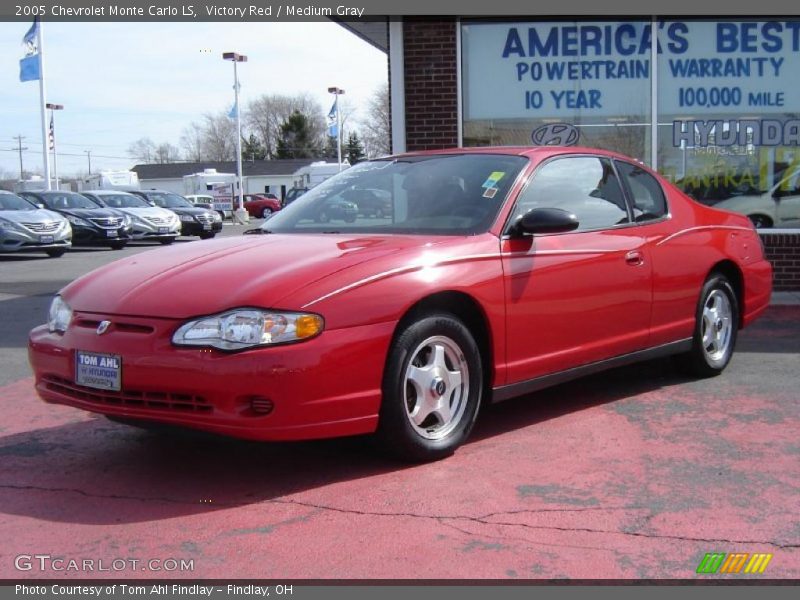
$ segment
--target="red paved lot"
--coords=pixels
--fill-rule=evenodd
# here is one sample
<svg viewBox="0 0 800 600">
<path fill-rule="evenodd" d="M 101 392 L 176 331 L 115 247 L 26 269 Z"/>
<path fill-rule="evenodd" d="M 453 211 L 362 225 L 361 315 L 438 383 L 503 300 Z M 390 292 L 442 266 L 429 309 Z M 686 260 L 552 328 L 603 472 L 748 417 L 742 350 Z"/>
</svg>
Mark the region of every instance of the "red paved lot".
<svg viewBox="0 0 800 600">
<path fill-rule="evenodd" d="M 73 409 L 46 405 L 34 398 L 29 378 L 0 388 L 3 416 L 0 432 L 0 577 L 99 577 L 408 578 L 691 578 L 705 552 L 768 552 L 774 554 L 765 577 L 800 578 L 800 414 L 797 372 L 800 365 L 800 307 L 772 307 L 764 318 L 741 335 L 737 356 L 722 378 L 700 381 L 684 379 L 666 359 L 613 371 L 493 407 L 480 419 L 472 440 L 452 458 L 433 464 L 410 466 L 385 460 L 363 438 L 298 444 L 255 444 L 191 434 L 157 434 L 131 429 Z M 194 572 L 184 574 L 125 570 L 118 573 L 18 572 L 13 558 L 21 554 L 47 554 L 68 559 L 194 559 Z"/>
</svg>

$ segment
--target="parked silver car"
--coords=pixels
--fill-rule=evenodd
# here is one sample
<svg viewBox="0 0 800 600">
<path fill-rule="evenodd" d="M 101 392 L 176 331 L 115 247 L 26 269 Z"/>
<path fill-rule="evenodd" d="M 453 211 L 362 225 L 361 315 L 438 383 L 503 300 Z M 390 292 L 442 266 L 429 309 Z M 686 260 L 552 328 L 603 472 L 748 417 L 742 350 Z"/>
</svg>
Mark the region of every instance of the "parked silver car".
<svg viewBox="0 0 800 600">
<path fill-rule="evenodd" d="M 181 229 L 181 223 L 178 215 L 167 209 L 152 206 L 143 199 L 133 194 L 121 191 L 111 190 L 98 190 L 81 192 L 85 196 L 98 202 L 102 205 L 115 209 L 129 216 L 131 220 L 131 237 L 135 240 L 149 240 L 158 241 L 163 244 L 170 244 L 179 236 Z"/>
<path fill-rule="evenodd" d="M 55 212 L 39 208 L 38 206 L 12 193 L 0 191 L 0 252 L 20 252 L 43 251 L 51 257 L 61 257 L 71 246 L 72 230 L 67 219 Z"/>
</svg>

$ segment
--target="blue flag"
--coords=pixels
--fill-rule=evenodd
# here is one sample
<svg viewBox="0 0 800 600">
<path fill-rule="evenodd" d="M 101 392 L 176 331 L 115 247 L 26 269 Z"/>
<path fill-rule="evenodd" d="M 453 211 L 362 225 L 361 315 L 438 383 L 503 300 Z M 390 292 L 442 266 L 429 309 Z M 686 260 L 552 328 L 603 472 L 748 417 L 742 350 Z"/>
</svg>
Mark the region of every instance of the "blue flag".
<svg viewBox="0 0 800 600">
<path fill-rule="evenodd" d="M 41 77 L 38 39 L 39 21 L 36 17 L 32 25 L 24 36 L 22 41 L 25 46 L 25 58 L 20 60 L 20 82 L 39 80 Z"/>
<path fill-rule="evenodd" d="M 38 80 L 40 79 L 40 63 L 38 54 L 33 54 L 35 55 L 28 56 L 20 60 L 20 81 L 22 82 Z"/>
<path fill-rule="evenodd" d="M 229 115 L 228 113 L 229 118 L 233 119 L 237 118 L 238 112 L 238 104 L 234 103 L 234 104 L 229 113 Z"/>
<path fill-rule="evenodd" d="M 337 104 L 338 104 L 335 100 L 334 103 L 331 108 L 328 114 L 328 119 L 332 120 L 336 120 L 337 108 Z"/>
<path fill-rule="evenodd" d="M 335 100 L 327 116 L 329 122 L 328 125 L 328 135 L 331 137 L 338 137 L 338 131 L 337 116 L 338 104 Z"/>
</svg>

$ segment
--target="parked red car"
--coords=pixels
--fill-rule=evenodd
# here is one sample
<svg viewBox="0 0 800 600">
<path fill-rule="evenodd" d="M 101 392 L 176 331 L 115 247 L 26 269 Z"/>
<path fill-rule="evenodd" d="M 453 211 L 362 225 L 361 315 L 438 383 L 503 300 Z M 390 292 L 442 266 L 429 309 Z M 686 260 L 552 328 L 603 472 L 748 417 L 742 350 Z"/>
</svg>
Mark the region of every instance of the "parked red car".
<svg viewBox="0 0 800 600">
<path fill-rule="evenodd" d="M 48 322 L 30 333 L 29 354 L 41 398 L 125 420 L 171 423 L 254 440 L 298 440 L 375 432 L 388 450 L 409 460 L 428 460 L 448 455 L 467 439 L 483 402 L 494 402 L 617 365 L 674 353 L 699 377 L 720 374 L 732 357 L 738 332 L 768 307 L 772 273 L 754 228 L 745 216 L 702 206 L 635 160 L 605 151 L 576 148 L 534 148 L 470 148 L 404 155 L 360 163 L 315 187 L 262 225 L 261 234 L 183 245 L 117 261 L 66 285 L 52 302 Z M 392 214 L 386 218 L 320 223 L 314 220 L 320 205 L 355 188 L 384 190 L 391 194 Z"/>
<path fill-rule="evenodd" d="M 281 210 L 281 203 L 277 196 L 268 192 L 267 194 L 247 194 L 243 195 L 244 207 L 247 211 L 250 217 L 255 218 L 269 218 L 273 213 Z"/>
</svg>

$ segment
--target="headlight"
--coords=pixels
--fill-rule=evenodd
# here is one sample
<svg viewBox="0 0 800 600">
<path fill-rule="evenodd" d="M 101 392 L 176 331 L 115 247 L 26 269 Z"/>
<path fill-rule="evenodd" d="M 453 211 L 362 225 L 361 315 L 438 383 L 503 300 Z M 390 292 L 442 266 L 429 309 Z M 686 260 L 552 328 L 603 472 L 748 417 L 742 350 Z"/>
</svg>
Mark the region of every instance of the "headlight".
<svg viewBox="0 0 800 600">
<path fill-rule="evenodd" d="M 191 215 L 187 214 L 183 214 L 181 215 L 180 216 L 180 220 L 186 222 L 193 222 L 195 218 Z"/>
<path fill-rule="evenodd" d="M 324 327 L 324 322 L 321 316 L 315 314 L 286 312 L 271 312 L 264 310 L 243 308 L 186 322 L 173 335 L 172 342 L 177 345 L 212 347 L 223 350 L 239 350 L 259 346 L 279 344 L 299 341 L 312 338 L 321 333 Z"/>
<path fill-rule="evenodd" d="M 87 221 L 79 217 L 74 216 L 70 215 L 65 216 L 69 222 L 75 225 L 91 227 L 91 224 Z"/>
<path fill-rule="evenodd" d="M 62 333 L 66 331 L 72 316 L 72 310 L 64 300 L 58 294 L 52 301 L 49 309 L 48 318 L 48 327 L 50 332 L 58 332 Z"/>
<path fill-rule="evenodd" d="M 217 222 L 221 222 L 222 221 L 222 217 L 219 213 L 215 212 L 212 213 L 213 219 L 213 220 Z"/>
<path fill-rule="evenodd" d="M 123 227 L 127 228 L 131 226 L 132 221 L 131 217 L 127 215 L 123 215 Z"/>
<path fill-rule="evenodd" d="M 10 223 L 10 222 L 3 219 L 0 219 L 0 231 L 7 230 L 12 230 L 16 228 Z"/>
</svg>

